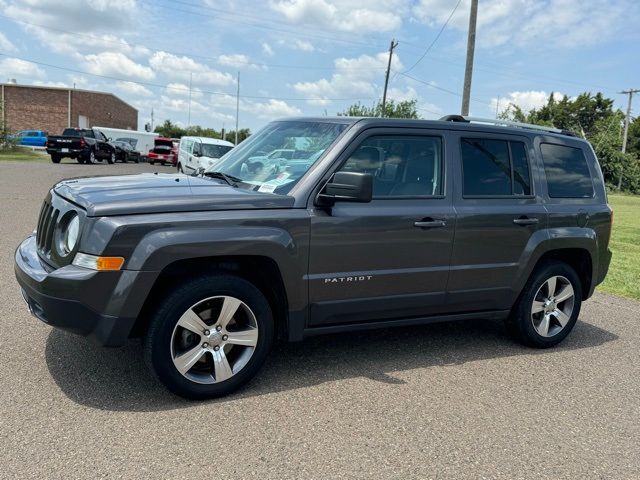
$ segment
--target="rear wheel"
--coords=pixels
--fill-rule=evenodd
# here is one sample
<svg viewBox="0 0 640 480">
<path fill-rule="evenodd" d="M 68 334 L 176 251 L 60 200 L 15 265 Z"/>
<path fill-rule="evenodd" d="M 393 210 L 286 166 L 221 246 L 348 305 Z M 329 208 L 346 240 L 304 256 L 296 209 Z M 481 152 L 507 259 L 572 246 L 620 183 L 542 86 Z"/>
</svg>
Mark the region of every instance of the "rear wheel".
<svg viewBox="0 0 640 480">
<path fill-rule="evenodd" d="M 155 162 L 151 160 L 150 159 L 148 163 L 151 165 L 154 165 L 155 163 Z"/>
<path fill-rule="evenodd" d="M 114 164 L 116 160 L 116 156 L 115 152 L 111 152 L 109 157 L 107 158 L 107 162 L 110 164 Z"/>
<path fill-rule="evenodd" d="M 261 291 L 248 281 L 232 275 L 220 274 L 198 277 L 180 287 L 162 300 L 153 316 L 144 340 L 145 360 L 163 384 L 176 394 L 193 399 L 206 399 L 225 395 L 232 392 L 251 379 L 262 365 L 272 344 L 274 328 L 270 306 Z"/>
<path fill-rule="evenodd" d="M 51 161 L 56 164 L 60 163 L 62 157 L 59 157 L 61 156 L 55 154 L 51 154 Z"/>
<path fill-rule="evenodd" d="M 554 346 L 561 342 L 572 330 L 577 320 L 580 311 L 582 299 L 582 286 L 579 278 L 575 270 L 565 263 L 560 261 L 548 261 L 536 268 L 524 288 L 507 322 L 508 328 L 515 338 L 526 345 L 537 348 L 545 348 Z"/>
</svg>

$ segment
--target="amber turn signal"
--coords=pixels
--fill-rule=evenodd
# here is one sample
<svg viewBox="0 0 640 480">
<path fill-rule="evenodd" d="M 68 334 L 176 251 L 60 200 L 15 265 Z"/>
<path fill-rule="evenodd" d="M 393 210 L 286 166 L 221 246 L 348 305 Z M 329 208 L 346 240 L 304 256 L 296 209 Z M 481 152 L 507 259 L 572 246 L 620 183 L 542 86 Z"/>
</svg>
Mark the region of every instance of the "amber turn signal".
<svg viewBox="0 0 640 480">
<path fill-rule="evenodd" d="M 77 253 L 73 261 L 74 265 L 99 271 L 116 271 L 121 269 L 125 260 L 123 257 L 114 257 L 98 256 L 82 253 Z"/>
</svg>

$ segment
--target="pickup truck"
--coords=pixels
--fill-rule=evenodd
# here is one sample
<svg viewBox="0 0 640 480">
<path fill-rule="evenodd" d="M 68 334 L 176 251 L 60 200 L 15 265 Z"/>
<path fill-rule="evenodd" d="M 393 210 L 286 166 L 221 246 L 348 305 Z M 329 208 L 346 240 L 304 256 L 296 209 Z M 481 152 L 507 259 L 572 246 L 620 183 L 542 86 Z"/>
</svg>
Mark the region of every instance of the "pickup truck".
<svg viewBox="0 0 640 480">
<path fill-rule="evenodd" d="M 92 164 L 105 160 L 110 164 L 114 164 L 116 157 L 116 151 L 102 132 L 94 129 L 66 128 L 60 136 L 49 136 L 46 145 L 46 151 L 51 157 L 52 163 L 60 163 L 62 158 L 74 158 L 80 163 Z"/>
</svg>

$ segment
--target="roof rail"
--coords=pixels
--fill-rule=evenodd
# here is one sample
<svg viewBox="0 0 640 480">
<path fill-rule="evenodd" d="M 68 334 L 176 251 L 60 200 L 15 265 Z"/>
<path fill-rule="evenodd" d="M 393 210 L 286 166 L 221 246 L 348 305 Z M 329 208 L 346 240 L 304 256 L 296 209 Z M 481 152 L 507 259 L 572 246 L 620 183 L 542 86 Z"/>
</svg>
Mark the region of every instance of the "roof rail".
<svg viewBox="0 0 640 480">
<path fill-rule="evenodd" d="M 566 130 L 540 125 L 531 124 L 500 119 L 493 119 L 467 116 L 457 115 L 447 115 L 440 118 L 441 121 L 446 121 L 470 123 L 480 123 L 499 126 L 503 126 L 527 129 L 559 134 L 570 136 L 576 136 L 574 133 Z"/>
</svg>

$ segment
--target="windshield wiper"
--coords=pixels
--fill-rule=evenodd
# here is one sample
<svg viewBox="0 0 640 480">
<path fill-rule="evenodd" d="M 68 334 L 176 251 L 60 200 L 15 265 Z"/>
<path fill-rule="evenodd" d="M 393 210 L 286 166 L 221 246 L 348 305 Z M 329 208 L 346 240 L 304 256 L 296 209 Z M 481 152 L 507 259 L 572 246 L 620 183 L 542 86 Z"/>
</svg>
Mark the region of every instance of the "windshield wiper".
<svg viewBox="0 0 640 480">
<path fill-rule="evenodd" d="M 239 183 L 243 181 L 240 178 L 217 171 L 213 172 L 205 171 L 201 174 L 204 176 L 224 180 L 229 186 L 237 187 Z"/>
</svg>

